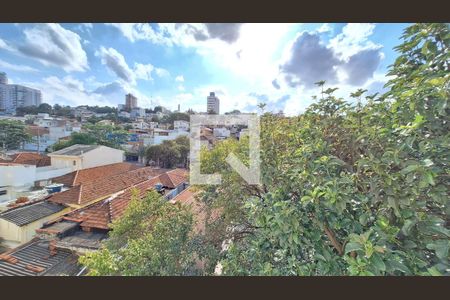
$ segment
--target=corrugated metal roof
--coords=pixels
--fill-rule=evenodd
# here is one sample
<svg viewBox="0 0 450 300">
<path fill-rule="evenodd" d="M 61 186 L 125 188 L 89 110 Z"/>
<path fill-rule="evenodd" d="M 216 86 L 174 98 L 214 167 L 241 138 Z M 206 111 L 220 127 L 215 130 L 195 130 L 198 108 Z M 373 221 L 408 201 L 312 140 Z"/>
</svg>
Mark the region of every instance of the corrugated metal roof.
<svg viewBox="0 0 450 300">
<path fill-rule="evenodd" d="M 46 217 L 63 210 L 66 206 L 46 201 L 45 201 L 17 208 L 6 211 L 0 214 L 0 218 L 11 222 L 19 226 L 23 226 L 45 217 Z"/>
<path fill-rule="evenodd" d="M 38 240 L 18 249 L 8 254 L 18 260 L 16 263 L 11 263 L 0 259 L 0 276 L 39 276 L 48 274 L 55 275 L 74 275 L 79 269 L 77 262 L 76 256 L 69 251 L 58 249 L 52 256 L 49 249 L 49 242 L 47 241 Z M 29 269 L 30 266 L 35 267 L 42 268 L 42 271 L 38 272 Z"/>
</svg>

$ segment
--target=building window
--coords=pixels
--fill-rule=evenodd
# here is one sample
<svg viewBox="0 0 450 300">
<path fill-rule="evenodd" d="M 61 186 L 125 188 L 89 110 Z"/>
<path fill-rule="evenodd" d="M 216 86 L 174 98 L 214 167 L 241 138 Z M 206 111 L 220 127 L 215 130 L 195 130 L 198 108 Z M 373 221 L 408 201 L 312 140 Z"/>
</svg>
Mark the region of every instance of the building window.
<svg viewBox="0 0 450 300">
<path fill-rule="evenodd" d="M 76 166 L 76 161 L 74 159 L 73 163 L 73 166 Z"/>
<path fill-rule="evenodd" d="M 0 197 L 2 195 L 6 195 L 7 194 L 7 190 L 0 190 Z"/>
</svg>

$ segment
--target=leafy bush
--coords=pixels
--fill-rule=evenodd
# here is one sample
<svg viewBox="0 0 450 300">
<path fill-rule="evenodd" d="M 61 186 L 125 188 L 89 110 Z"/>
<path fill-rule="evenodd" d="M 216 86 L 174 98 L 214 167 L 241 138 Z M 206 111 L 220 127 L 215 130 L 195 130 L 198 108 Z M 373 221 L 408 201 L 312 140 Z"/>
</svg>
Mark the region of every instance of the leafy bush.
<svg viewBox="0 0 450 300">
<path fill-rule="evenodd" d="M 233 228 L 232 233 L 222 230 L 223 239 L 231 238 L 231 245 L 220 260 L 225 275 L 436 275 L 449 274 L 450 265 L 448 258 L 450 232 L 448 215 L 449 157 L 449 55 L 450 33 L 448 24 L 416 24 L 404 30 L 403 44 L 395 48 L 401 53 L 387 75 L 394 76 L 386 85 L 391 89 L 385 94 L 364 96 L 367 91 L 359 90 L 351 95 L 356 101 L 356 105 L 334 96 L 334 88 L 325 88 L 325 81 L 316 83 L 322 88 L 321 97 L 299 117 L 287 118 L 266 113 L 261 120 L 261 149 L 262 186 L 248 186 L 223 160 L 232 151 L 245 161 L 248 149 L 244 141 L 227 141 L 210 151 L 202 154 L 202 168 L 209 173 L 222 172 L 221 186 L 204 186 L 204 201 L 211 207 L 224 207 L 221 228 Z M 220 252 L 222 246 L 218 242 L 215 249 Z"/>
</svg>

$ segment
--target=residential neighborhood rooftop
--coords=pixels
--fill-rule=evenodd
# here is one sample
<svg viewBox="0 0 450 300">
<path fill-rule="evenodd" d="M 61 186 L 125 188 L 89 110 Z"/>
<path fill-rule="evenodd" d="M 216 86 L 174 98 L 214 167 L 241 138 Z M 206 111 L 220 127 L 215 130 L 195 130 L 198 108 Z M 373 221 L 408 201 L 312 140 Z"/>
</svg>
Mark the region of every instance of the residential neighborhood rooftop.
<svg viewBox="0 0 450 300">
<path fill-rule="evenodd" d="M 119 163 L 111 164 L 90 168 L 78 170 L 52 179 L 52 182 L 61 183 L 67 186 L 74 186 L 87 183 L 92 181 L 101 179 L 103 177 L 115 175 L 143 167 L 135 164 L 128 163 L 122 162 L 124 163 Z"/>
<path fill-rule="evenodd" d="M 74 211 L 68 214 L 64 219 L 80 222 L 80 227 L 85 227 L 101 229 L 110 229 L 110 224 L 122 216 L 129 204 L 134 194 L 140 199 L 144 197 L 149 190 L 155 189 L 155 185 L 159 183 L 163 184 L 164 187 L 172 190 L 177 186 L 187 181 L 187 171 L 183 169 L 176 169 L 165 173 L 161 174 L 137 184 L 129 187 L 123 191 L 111 196 L 109 198 L 94 204 Z M 178 184 L 173 187 L 174 182 Z M 185 177 L 181 177 L 183 173 Z M 165 177 L 165 181 L 161 179 Z M 165 182 L 170 185 L 165 185 Z"/>
<path fill-rule="evenodd" d="M 74 275 L 78 274 L 81 268 L 78 264 L 78 257 L 70 251 L 59 249 L 57 250 L 52 247 L 50 242 L 43 240 L 34 240 L 21 247 L 14 249 L 12 252 L 8 252 L 0 255 L 0 276 L 45 276 L 68 275 Z"/>
<path fill-rule="evenodd" d="M 0 213 L 0 218 L 6 220 L 19 226 L 23 226 L 45 217 L 56 213 L 63 210 L 65 207 L 59 204 L 46 201 L 42 201 L 40 202 L 25 206 L 11 209 Z"/>
<path fill-rule="evenodd" d="M 110 176 L 105 176 L 95 181 L 91 181 L 86 183 L 75 186 L 67 191 L 55 194 L 50 197 L 49 201 L 62 204 L 84 205 L 95 200 L 100 200 L 122 190 L 153 177 L 168 171 L 166 169 L 162 169 L 150 167 L 145 167 Z"/>
<path fill-rule="evenodd" d="M 34 165 L 37 167 L 50 166 L 51 164 L 51 160 L 48 156 L 33 152 L 19 152 L 17 153 L 9 156 L 10 159 L 0 159 L 0 163 L 10 163 L 21 164 Z"/>
</svg>

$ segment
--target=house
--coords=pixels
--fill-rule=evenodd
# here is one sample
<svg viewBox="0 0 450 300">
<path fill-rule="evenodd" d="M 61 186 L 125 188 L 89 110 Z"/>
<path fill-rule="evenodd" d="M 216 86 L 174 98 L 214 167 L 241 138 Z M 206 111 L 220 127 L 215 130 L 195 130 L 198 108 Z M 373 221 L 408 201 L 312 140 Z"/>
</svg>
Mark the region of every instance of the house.
<svg viewBox="0 0 450 300">
<path fill-rule="evenodd" d="M 73 210 L 80 208 L 104 199 L 119 191 L 123 190 L 136 184 L 163 173 L 168 170 L 150 168 L 150 167 L 137 169 L 133 166 L 129 164 L 116 164 L 114 165 L 94 168 L 90 170 L 73 172 L 69 174 L 55 178 L 55 182 L 63 183 L 66 187 L 62 192 L 52 194 L 41 201 L 34 202 L 7 210 L 0 214 L 0 236 L 10 244 L 21 244 L 29 241 L 35 236 L 35 230 L 39 228 L 45 223 Z"/>
<path fill-rule="evenodd" d="M 52 177 L 62 175 L 68 173 L 70 169 L 55 169 L 50 164 L 50 157 L 38 154 L 39 153 L 19 152 L 0 160 L 0 206 L 5 205 L 10 201 L 22 196 L 26 197 L 30 196 L 30 191 L 36 184 L 41 182 L 46 183 L 45 181 Z"/>
<path fill-rule="evenodd" d="M 33 152 L 18 152 L 11 155 L 7 155 L 7 157 L 2 159 L 0 159 L 0 163 L 14 163 L 19 164 L 34 165 L 37 167 L 43 167 L 51 165 L 50 157 Z"/>
<path fill-rule="evenodd" d="M 86 145 L 76 144 L 69 147 L 47 154 L 51 159 L 51 165 L 58 168 L 71 168 L 72 171 L 104 165 L 123 162 L 124 158 L 124 151 L 100 145 Z"/>
<path fill-rule="evenodd" d="M 63 205 L 46 201 L 39 201 L 39 202 L 11 209 L 0 213 L 0 237 L 4 238 L 4 243 L 8 246 L 16 246 L 28 242 L 34 237 L 36 229 L 40 228 L 46 222 L 54 219 L 70 211 L 71 210 Z"/>
<path fill-rule="evenodd" d="M 48 201 L 65 205 L 73 209 L 77 209 L 105 199 L 113 194 L 153 177 L 162 174 L 168 170 L 150 167 L 144 167 L 110 176 L 99 177 L 95 180 L 85 182 L 74 186 L 66 191 L 54 194 L 49 197 Z"/>
<path fill-rule="evenodd" d="M 48 116 L 48 114 L 45 114 L 36 116 L 35 115 L 34 124 L 27 127 L 28 133 L 32 136 L 32 140 L 24 144 L 24 150 L 30 151 L 34 151 L 43 152 L 49 147 L 56 143 L 63 138 L 69 137 L 72 133 L 81 131 L 81 125 L 77 122 L 59 118 L 53 118 Z"/>
<path fill-rule="evenodd" d="M 189 131 L 189 125 L 190 125 L 189 121 L 181 120 L 175 120 L 174 123 L 174 129 L 177 130 Z"/>
<path fill-rule="evenodd" d="M 23 149 L 27 151 L 32 151 L 43 152 L 57 141 L 51 139 L 49 134 L 50 132 L 48 128 L 34 125 L 26 126 L 26 132 L 31 135 L 31 141 L 23 143 Z"/>
<path fill-rule="evenodd" d="M 68 187 L 71 187 L 87 183 L 93 181 L 98 180 L 104 177 L 108 177 L 126 172 L 140 168 L 139 165 L 122 162 L 118 163 L 101 166 L 90 168 L 78 170 L 69 173 L 58 177 L 52 178 L 52 183 L 59 183 L 63 184 Z"/>
<path fill-rule="evenodd" d="M 167 200 L 172 199 L 185 190 L 188 185 L 188 171 L 184 169 L 164 170 L 161 169 L 162 172 L 156 173 L 147 177 L 144 181 L 118 189 L 103 200 L 92 203 L 86 206 L 70 212 L 51 223 L 46 224 L 41 228 L 36 230 L 39 237 L 54 240 L 57 247 L 77 252 L 78 253 L 83 253 L 100 248 L 102 240 L 107 237 L 107 233 L 111 230 L 111 223 L 122 217 L 125 212 L 134 195 L 140 199 L 144 198 L 148 191 L 153 189 L 164 195 Z M 85 240 L 90 237 L 88 241 Z"/>
<path fill-rule="evenodd" d="M 158 145 L 162 143 L 164 141 L 169 140 L 167 141 L 174 140 L 181 136 L 188 136 L 189 132 L 188 131 L 178 130 L 167 130 L 158 128 L 154 128 L 156 129 L 153 129 L 153 141 L 150 143 L 153 145 Z"/>
</svg>

